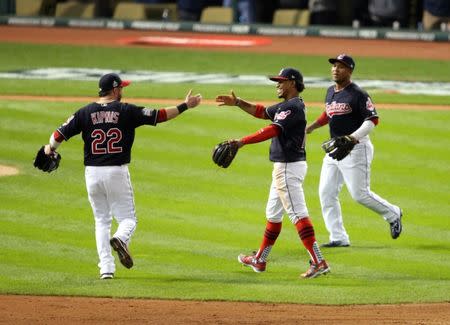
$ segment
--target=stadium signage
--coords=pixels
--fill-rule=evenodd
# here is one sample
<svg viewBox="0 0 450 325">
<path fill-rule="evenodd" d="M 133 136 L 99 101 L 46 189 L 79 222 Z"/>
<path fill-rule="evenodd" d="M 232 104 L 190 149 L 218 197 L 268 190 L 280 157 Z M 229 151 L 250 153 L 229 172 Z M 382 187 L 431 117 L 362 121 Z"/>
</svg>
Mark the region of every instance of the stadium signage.
<svg viewBox="0 0 450 325">
<path fill-rule="evenodd" d="M 131 29 L 152 30 L 158 30 L 173 31 L 177 31 L 181 29 L 180 27 L 180 23 L 154 22 L 156 21 L 133 21 L 129 24 Z"/>
<path fill-rule="evenodd" d="M 306 36 L 307 34 L 307 29 L 305 28 L 293 28 L 269 27 L 265 26 L 263 27 L 257 27 L 256 30 L 256 34 L 265 35 L 275 35 L 294 36 Z"/>
<path fill-rule="evenodd" d="M 373 29 L 369 30 L 365 29 L 362 29 L 358 31 L 359 38 L 370 39 L 375 39 L 378 37 L 378 33 L 377 30 Z"/>
<path fill-rule="evenodd" d="M 87 19 L 83 20 L 77 19 L 69 19 L 67 23 L 69 27 L 75 27 L 94 28 L 101 28 L 106 27 L 106 25 L 105 21 L 99 20 L 93 20 Z"/>
<path fill-rule="evenodd" d="M 203 32 L 207 32 L 226 33 L 231 33 L 231 25 L 208 24 L 202 24 L 194 23 L 192 27 L 192 31 Z"/>
<path fill-rule="evenodd" d="M 50 27 L 54 26 L 90 28 L 128 29 L 151 30 L 180 31 L 195 31 L 193 32 L 245 34 L 300 36 L 312 36 L 345 38 L 378 39 L 413 40 L 431 42 L 435 41 L 446 42 L 450 41 L 450 31 L 421 32 L 406 29 L 402 30 L 392 30 L 383 28 L 377 29 L 363 29 L 347 27 L 314 26 L 304 27 L 295 27 L 254 24 L 250 25 L 232 24 L 207 24 L 184 22 L 139 21 L 100 19 L 82 19 L 42 17 L 32 17 L 0 16 L 0 25 L 17 25 L 40 26 Z"/>
<path fill-rule="evenodd" d="M 410 33 L 405 32 L 389 31 L 385 33 L 385 38 L 389 39 L 402 40 L 417 40 L 430 41 L 434 41 L 435 39 L 435 34 L 433 33 L 420 33 L 408 32 Z"/>
<path fill-rule="evenodd" d="M 318 32 L 319 36 L 332 37 L 337 37 L 342 38 L 340 37 L 349 38 L 357 38 L 358 36 L 358 30 L 354 30 L 336 29 L 319 29 Z"/>
</svg>

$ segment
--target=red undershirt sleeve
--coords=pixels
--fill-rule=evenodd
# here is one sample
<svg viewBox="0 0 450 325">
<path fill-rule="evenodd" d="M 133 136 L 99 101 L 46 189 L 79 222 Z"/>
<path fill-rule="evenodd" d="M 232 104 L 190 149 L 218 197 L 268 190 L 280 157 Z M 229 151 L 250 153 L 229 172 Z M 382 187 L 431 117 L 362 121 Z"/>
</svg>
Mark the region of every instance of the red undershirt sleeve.
<svg viewBox="0 0 450 325">
<path fill-rule="evenodd" d="M 157 123 L 159 123 L 167 121 L 167 111 L 164 109 L 159 109 L 158 112 L 157 119 Z"/>
<path fill-rule="evenodd" d="M 53 136 L 55 140 L 56 141 L 61 143 L 64 139 L 64 138 L 61 133 L 57 130 L 55 132 L 54 130 Z"/>
<path fill-rule="evenodd" d="M 375 126 L 378 125 L 379 121 L 379 118 L 378 117 L 374 117 L 369 120 L 373 122 Z"/>
<path fill-rule="evenodd" d="M 323 111 L 321 115 L 320 115 L 316 121 L 319 125 L 324 126 L 324 125 L 328 124 L 329 118 L 327 115 L 325 111 Z"/>
<path fill-rule="evenodd" d="M 268 126 L 267 126 L 252 134 L 244 137 L 240 140 L 243 144 L 249 144 L 261 142 L 269 139 L 279 135 L 281 131 L 281 128 L 276 125 L 272 124 Z"/>
<path fill-rule="evenodd" d="M 265 119 L 267 118 L 265 112 L 265 108 L 264 106 L 260 104 L 256 104 L 256 110 L 254 114 L 254 116 L 258 118 Z"/>
</svg>

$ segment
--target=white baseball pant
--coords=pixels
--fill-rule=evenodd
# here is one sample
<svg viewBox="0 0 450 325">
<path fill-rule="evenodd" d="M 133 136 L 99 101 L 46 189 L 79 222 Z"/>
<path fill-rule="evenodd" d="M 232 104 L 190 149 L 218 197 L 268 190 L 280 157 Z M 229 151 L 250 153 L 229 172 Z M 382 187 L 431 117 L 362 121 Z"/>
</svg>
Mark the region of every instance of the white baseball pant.
<svg viewBox="0 0 450 325">
<path fill-rule="evenodd" d="M 273 163 L 272 182 L 266 209 L 266 216 L 267 220 L 274 223 L 281 223 L 285 211 L 293 225 L 297 223 L 299 219 L 309 216 L 306 204 L 302 185 L 307 173 L 307 165 L 306 161 L 300 161 L 296 162 L 277 162 Z"/>
<path fill-rule="evenodd" d="M 392 222 L 400 216 L 400 208 L 390 203 L 370 190 L 370 181 L 371 163 L 373 159 L 374 148 L 369 138 L 367 137 L 358 143 L 347 157 L 340 161 L 335 160 L 326 155 L 323 160 L 320 178 L 319 193 L 324 221 L 327 229 L 330 235 L 330 241 L 341 241 L 345 243 L 349 243 L 349 237 L 344 227 L 340 203 L 338 196 L 344 183 L 353 199 L 359 203 L 382 216 L 388 223 Z"/>
<path fill-rule="evenodd" d="M 90 203 L 93 211 L 95 222 L 95 232 L 96 242 L 99 259 L 100 274 L 107 273 L 115 273 L 115 267 L 114 258 L 111 251 L 110 238 L 112 219 L 114 217 L 118 224 L 117 230 L 113 236 L 118 238 L 128 245 L 136 227 L 137 222 L 135 210 L 134 196 L 127 164 L 120 166 L 86 166 L 85 171 L 86 186 Z"/>
</svg>

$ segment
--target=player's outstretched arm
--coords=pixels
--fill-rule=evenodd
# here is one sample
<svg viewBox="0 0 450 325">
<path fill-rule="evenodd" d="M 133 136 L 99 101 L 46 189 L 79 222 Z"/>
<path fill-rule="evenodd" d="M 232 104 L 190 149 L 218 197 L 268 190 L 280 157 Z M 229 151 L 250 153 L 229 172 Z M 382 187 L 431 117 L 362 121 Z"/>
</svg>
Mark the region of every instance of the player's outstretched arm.
<svg viewBox="0 0 450 325">
<path fill-rule="evenodd" d="M 245 145 L 257 143 L 262 142 L 277 136 L 281 133 L 281 127 L 277 125 L 273 124 L 270 124 L 254 133 L 246 136 L 240 139 L 241 140 L 234 140 L 238 142 L 239 149 L 240 148 Z"/>
<path fill-rule="evenodd" d="M 202 97 L 201 94 L 198 94 L 194 96 L 192 94 L 192 89 L 191 89 L 186 96 L 185 101 L 185 102 L 188 107 L 189 108 L 193 108 L 199 105 L 201 101 Z"/>
<path fill-rule="evenodd" d="M 328 124 L 329 119 L 325 112 L 321 112 L 323 113 L 317 118 L 317 120 L 310 124 L 306 127 L 306 133 L 308 134 L 312 133 L 315 129 L 319 128 L 327 124 Z"/>
<path fill-rule="evenodd" d="M 194 108 L 200 104 L 202 99 L 202 98 L 201 94 L 193 95 L 192 94 L 192 90 L 191 88 L 186 96 L 185 101 L 179 105 L 166 108 L 165 109 L 166 114 L 167 116 L 166 120 L 168 120 L 172 119 L 176 117 L 186 110 L 189 109 Z"/>
<path fill-rule="evenodd" d="M 233 90 L 231 90 L 230 95 L 218 95 L 215 100 L 218 104 L 219 102 L 218 106 L 237 106 L 237 98 Z"/>
<path fill-rule="evenodd" d="M 310 124 L 306 127 L 306 133 L 309 134 L 311 133 L 316 129 L 321 127 L 320 123 L 319 125 L 316 121 Z"/>
<path fill-rule="evenodd" d="M 231 90 L 230 95 L 218 95 L 215 100 L 218 104 L 218 106 L 236 106 L 240 108 L 249 114 L 259 118 L 268 118 L 264 113 L 264 107 L 252 103 L 244 100 L 236 96 L 233 90 Z"/>
</svg>

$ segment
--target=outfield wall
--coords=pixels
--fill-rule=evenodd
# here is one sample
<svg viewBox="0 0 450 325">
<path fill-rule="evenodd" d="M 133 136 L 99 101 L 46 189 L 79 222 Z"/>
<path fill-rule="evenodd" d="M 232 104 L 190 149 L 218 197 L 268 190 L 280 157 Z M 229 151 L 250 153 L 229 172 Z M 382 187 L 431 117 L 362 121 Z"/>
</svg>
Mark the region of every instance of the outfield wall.
<svg viewBox="0 0 450 325">
<path fill-rule="evenodd" d="M 124 29 L 172 31 L 183 31 L 205 33 L 222 33 L 244 35 L 294 36 L 304 36 L 361 39 L 415 40 L 413 41 L 438 42 L 450 42 L 450 32 L 436 31 L 422 32 L 409 29 L 372 28 L 366 27 L 358 28 L 331 26 L 285 27 L 274 26 L 269 24 L 251 24 L 247 25 L 241 24 L 204 24 L 188 22 L 133 21 L 125 20 L 99 19 L 78 19 L 47 17 L 29 17 L 7 16 L 0 16 L 0 25 L 27 26 L 64 27 L 91 28 Z"/>
</svg>

